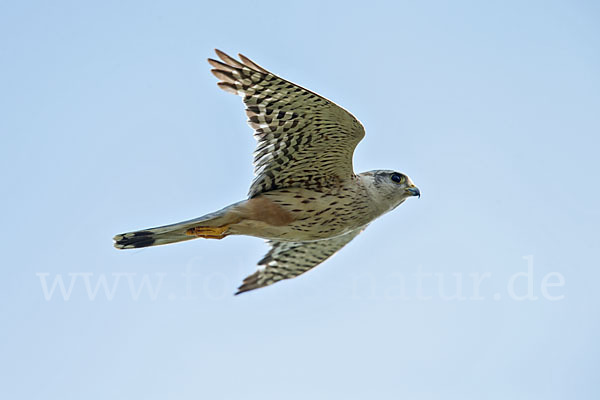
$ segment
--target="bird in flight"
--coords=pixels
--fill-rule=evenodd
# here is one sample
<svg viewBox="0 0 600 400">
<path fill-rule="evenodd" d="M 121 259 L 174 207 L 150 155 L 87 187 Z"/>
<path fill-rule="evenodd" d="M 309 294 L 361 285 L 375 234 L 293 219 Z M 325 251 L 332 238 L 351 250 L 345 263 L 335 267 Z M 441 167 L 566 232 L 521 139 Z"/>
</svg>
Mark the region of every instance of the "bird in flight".
<svg viewBox="0 0 600 400">
<path fill-rule="evenodd" d="M 254 155 L 255 178 L 250 186 L 248 198 L 217 211 L 195 219 L 164 226 L 116 235 L 113 239 L 117 249 L 129 249 L 168 244 L 197 238 L 220 239 L 230 235 L 246 235 L 267 239 L 270 249 L 266 256 L 258 262 L 259 270 L 244 279 L 236 294 L 267 286 L 281 280 L 293 278 L 315 267 L 330 257 L 363 231 L 371 221 L 401 205 L 408 197 L 420 196 L 420 191 L 406 174 L 389 170 L 376 170 L 354 174 L 352 160 L 355 147 L 364 136 L 364 127 L 352 114 L 324 97 L 276 76 L 241 54 L 236 59 L 216 49 L 219 60 L 208 59 L 213 74 L 219 79 L 218 86 L 228 92 L 242 96 L 249 122 L 258 143 Z"/>
</svg>

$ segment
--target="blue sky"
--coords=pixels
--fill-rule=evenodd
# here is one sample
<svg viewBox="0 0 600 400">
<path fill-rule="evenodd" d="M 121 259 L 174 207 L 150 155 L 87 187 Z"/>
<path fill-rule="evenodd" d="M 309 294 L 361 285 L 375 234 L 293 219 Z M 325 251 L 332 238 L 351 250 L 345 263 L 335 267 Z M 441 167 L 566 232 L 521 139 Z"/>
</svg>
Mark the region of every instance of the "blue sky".
<svg viewBox="0 0 600 400">
<path fill-rule="evenodd" d="M 0 7 L 0 123 L 3 227 L 0 231 L 2 246 L 0 397 L 15 399 L 227 399 L 231 398 L 530 399 L 598 398 L 600 248 L 598 230 L 600 99 L 600 6 L 590 1 L 420 2 L 221 2 L 23 2 L 4 2 Z M 240 51 L 273 72 L 328 97 L 352 112 L 365 126 L 367 134 L 355 151 L 355 170 L 392 169 L 408 173 L 423 193 L 376 222 L 331 260 L 299 278 L 234 298 L 233 292 L 268 248 L 257 238 L 234 237 L 125 252 L 112 249 L 113 234 L 193 218 L 244 198 L 252 177 L 251 159 L 254 143 L 240 99 L 219 90 L 205 60 L 215 47 L 234 54 Z"/>
</svg>

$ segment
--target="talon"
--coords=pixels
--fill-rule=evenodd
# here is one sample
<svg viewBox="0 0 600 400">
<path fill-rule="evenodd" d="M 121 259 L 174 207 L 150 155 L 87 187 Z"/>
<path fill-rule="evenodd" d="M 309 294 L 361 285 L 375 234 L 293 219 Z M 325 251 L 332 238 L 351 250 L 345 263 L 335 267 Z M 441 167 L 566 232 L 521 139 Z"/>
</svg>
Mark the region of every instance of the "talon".
<svg viewBox="0 0 600 400">
<path fill-rule="evenodd" d="M 227 236 L 227 230 L 229 229 L 229 225 L 218 227 L 202 227 L 202 226 L 191 228 L 186 231 L 186 235 L 199 237 L 209 239 L 221 239 Z"/>
</svg>

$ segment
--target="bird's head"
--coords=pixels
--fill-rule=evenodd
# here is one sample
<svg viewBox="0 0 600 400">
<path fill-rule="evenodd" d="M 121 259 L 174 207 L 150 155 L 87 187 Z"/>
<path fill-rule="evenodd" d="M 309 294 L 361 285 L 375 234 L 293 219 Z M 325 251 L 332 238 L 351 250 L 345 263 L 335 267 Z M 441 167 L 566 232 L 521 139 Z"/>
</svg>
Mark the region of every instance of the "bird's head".
<svg viewBox="0 0 600 400">
<path fill-rule="evenodd" d="M 360 174 L 370 192 L 373 197 L 381 207 L 383 212 L 390 211 L 405 201 L 409 197 L 417 196 L 420 197 L 420 191 L 408 176 L 399 172 L 388 170 L 376 170 Z"/>
</svg>

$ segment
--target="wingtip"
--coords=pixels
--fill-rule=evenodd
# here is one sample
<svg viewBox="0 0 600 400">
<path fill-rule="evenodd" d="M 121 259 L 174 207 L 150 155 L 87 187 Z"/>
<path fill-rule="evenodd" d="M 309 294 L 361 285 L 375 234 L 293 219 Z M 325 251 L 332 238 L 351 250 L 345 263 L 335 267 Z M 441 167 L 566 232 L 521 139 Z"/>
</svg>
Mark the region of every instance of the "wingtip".
<svg viewBox="0 0 600 400">
<path fill-rule="evenodd" d="M 244 293 L 263 287 L 263 285 L 258 284 L 257 277 L 257 273 L 255 272 L 244 279 L 242 283 L 237 289 L 236 293 L 235 294 L 236 296 L 240 294 Z"/>
<path fill-rule="evenodd" d="M 216 55 L 222 60 L 226 62 L 227 62 L 227 59 L 231 59 L 231 58 L 228 54 L 223 51 L 222 51 L 219 49 L 215 48 L 214 50 Z"/>
<path fill-rule="evenodd" d="M 241 53 L 238 53 L 238 56 L 244 65 L 258 71 L 265 73 L 269 73 L 268 71 Z"/>
<path fill-rule="evenodd" d="M 218 87 L 219 87 L 227 92 L 237 95 L 238 93 L 237 89 L 235 86 L 228 82 L 217 82 Z"/>
<path fill-rule="evenodd" d="M 227 64 L 232 67 L 239 68 L 243 68 L 244 64 L 234 58 L 230 56 L 226 53 L 218 49 L 215 49 L 215 52 L 218 57 L 219 58 L 226 64 Z"/>
<path fill-rule="evenodd" d="M 246 286 L 245 284 L 241 284 L 243 285 L 239 286 L 234 294 L 234 296 L 237 296 L 243 293 L 245 293 L 254 289 L 257 289 L 255 288 Z"/>
</svg>

